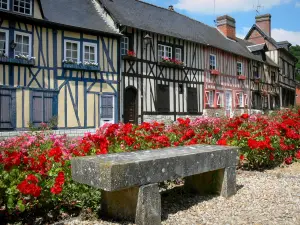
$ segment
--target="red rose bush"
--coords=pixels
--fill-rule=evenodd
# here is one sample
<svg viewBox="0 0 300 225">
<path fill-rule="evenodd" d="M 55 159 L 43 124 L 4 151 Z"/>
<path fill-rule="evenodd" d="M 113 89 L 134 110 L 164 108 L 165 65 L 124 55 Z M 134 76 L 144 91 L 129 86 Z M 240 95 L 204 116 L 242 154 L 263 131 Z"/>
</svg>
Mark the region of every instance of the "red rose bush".
<svg viewBox="0 0 300 225">
<path fill-rule="evenodd" d="M 180 118 L 171 125 L 156 122 L 137 125 L 127 124 L 107 124 L 97 130 L 95 134 L 86 133 L 84 137 L 73 139 L 66 136 L 59 136 L 46 132 L 25 133 L 20 136 L 7 139 L 0 143 L 0 209 L 11 214 L 42 208 L 61 207 L 91 207 L 95 209 L 99 206 L 100 191 L 72 181 L 70 159 L 74 157 L 143 150 L 164 148 L 172 146 L 182 146 L 200 144 L 239 146 L 241 148 L 240 165 L 252 169 L 259 169 L 277 165 L 281 163 L 290 164 L 294 161 L 300 160 L 300 111 L 292 110 L 285 110 L 266 116 L 250 116 L 246 114 L 233 118 L 210 118 L 200 117 L 192 121 L 188 118 Z"/>
</svg>

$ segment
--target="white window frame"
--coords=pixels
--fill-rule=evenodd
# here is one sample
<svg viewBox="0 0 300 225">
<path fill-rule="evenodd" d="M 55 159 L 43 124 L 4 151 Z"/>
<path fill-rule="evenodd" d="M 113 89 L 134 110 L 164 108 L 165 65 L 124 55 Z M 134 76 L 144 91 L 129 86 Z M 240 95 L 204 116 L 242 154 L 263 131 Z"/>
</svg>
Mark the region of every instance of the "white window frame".
<svg viewBox="0 0 300 225">
<path fill-rule="evenodd" d="M 182 61 L 182 49 L 180 48 L 175 48 L 175 59 L 181 61 Z M 177 58 L 176 54 L 177 56 L 177 50 L 180 50 L 180 58 Z"/>
<path fill-rule="evenodd" d="M 224 100 L 223 96 L 224 96 L 222 92 L 216 92 L 216 96 L 217 102 L 216 100 L 216 105 L 222 107 L 224 106 Z"/>
<path fill-rule="evenodd" d="M 217 68 L 217 58 L 215 54 L 210 54 L 209 61 L 209 69 L 213 70 L 216 70 Z M 214 57 L 214 65 L 211 64 L 211 57 Z M 211 69 L 211 66 L 215 68 L 213 68 Z"/>
<path fill-rule="evenodd" d="M 9 40 L 9 30 L 0 29 L 0 33 L 1 32 L 5 33 L 5 55 L 9 56 L 9 51 L 8 53 L 9 49 L 9 42 L 8 44 Z"/>
<path fill-rule="evenodd" d="M 237 92 L 236 95 L 236 97 L 238 101 L 235 101 L 238 103 L 237 106 L 242 107 L 244 107 L 244 93 L 242 92 Z"/>
<path fill-rule="evenodd" d="M 30 13 L 28 14 L 24 12 L 25 13 L 17 11 L 14 10 L 15 2 L 16 0 L 10 0 L 12 1 L 12 11 L 18 13 L 26 15 L 32 15 L 33 9 L 33 1 L 35 0 L 30 0 Z M 23 1 L 21 0 L 17 0 L 18 1 Z"/>
<path fill-rule="evenodd" d="M 85 48 L 86 46 L 90 47 L 94 47 L 95 49 L 95 53 L 94 51 L 95 57 L 95 63 L 98 63 L 98 56 L 97 58 L 98 54 L 97 45 L 98 44 L 89 42 L 84 42 L 83 45 L 83 62 L 88 61 L 86 62 L 90 62 L 90 60 L 86 60 L 85 57 Z"/>
<path fill-rule="evenodd" d="M 125 36 L 124 35 L 121 39 L 121 47 L 120 45 L 121 48 L 120 50 L 121 52 L 122 57 L 123 55 L 127 55 L 127 53 L 129 49 L 129 37 Z M 122 45 L 123 42 L 126 47 L 123 48 Z M 122 40 L 126 40 L 126 44 L 124 41 Z M 123 52 L 124 51 L 126 52 Z"/>
<path fill-rule="evenodd" d="M 81 62 L 80 61 L 80 51 L 81 53 L 80 43 L 79 41 L 69 40 L 70 39 L 65 39 L 64 42 L 64 60 L 68 59 L 67 58 L 66 56 L 66 52 L 67 48 L 66 50 L 67 42 L 74 43 L 76 43 L 78 47 L 77 54 L 77 63 Z"/>
<path fill-rule="evenodd" d="M 0 7 L 0 9 L 4 10 L 2 9 L 6 10 L 9 10 L 10 0 L 7 0 L 7 8 L 4 8 Z M 2 4 L 2 0 L 0 0 L 0 6 L 2 6 L 3 2 Z"/>
<path fill-rule="evenodd" d="M 14 33 L 14 40 L 16 43 L 16 37 L 17 35 L 28 36 L 29 38 L 29 57 L 32 57 L 32 34 L 22 32 L 16 31 Z M 14 50 L 14 58 L 15 56 L 15 48 Z"/>
<path fill-rule="evenodd" d="M 167 57 L 171 59 L 172 59 L 172 55 L 173 57 L 172 52 L 172 46 L 165 45 L 161 44 L 158 44 L 158 57 L 159 61 L 163 61 L 162 60 L 163 57 Z M 167 54 L 166 55 L 167 51 L 166 49 L 167 49 L 168 47 L 171 51 L 170 50 L 171 56 L 170 58 Z M 160 56 L 160 52 L 159 47 L 161 46 L 163 50 L 162 51 L 163 54 Z"/>
<path fill-rule="evenodd" d="M 237 76 L 243 75 L 243 63 L 238 61 L 237 64 Z M 240 66 L 240 72 L 239 69 L 239 64 Z"/>
<path fill-rule="evenodd" d="M 207 102 L 206 100 L 206 105 L 210 107 L 214 107 L 214 96 L 215 98 L 214 94 L 215 95 L 214 91 L 210 90 L 212 91 L 207 91 L 206 90 L 205 95 Z"/>
<path fill-rule="evenodd" d="M 100 99 L 101 99 L 100 101 L 101 111 L 101 120 L 109 119 L 113 121 L 115 121 L 115 96 L 113 95 L 106 94 L 102 95 Z M 102 117 L 103 114 L 102 111 L 103 106 L 102 108 L 102 97 L 107 97 L 105 96 L 112 97 L 112 104 L 113 102 L 112 107 L 113 107 L 112 114 L 112 118 L 110 118 Z"/>
</svg>

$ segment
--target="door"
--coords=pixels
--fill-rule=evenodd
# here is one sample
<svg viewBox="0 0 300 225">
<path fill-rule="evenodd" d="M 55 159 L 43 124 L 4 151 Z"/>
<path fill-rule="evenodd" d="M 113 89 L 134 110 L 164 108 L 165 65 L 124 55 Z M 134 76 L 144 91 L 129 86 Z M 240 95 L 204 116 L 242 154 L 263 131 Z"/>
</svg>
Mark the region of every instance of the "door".
<svg viewBox="0 0 300 225">
<path fill-rule="evenodd" d="M 16 108 L 15 97 L 16 93 L 15 90 L 9 89 L 0 89 L 0 130 L 10 129 L 14 129 L 15 127 L 15 122 Z"/>
<path fill-rule="evenodd" d="M 230 91 L 226 91 L 225 93 L 225 97 L 226 111 L 226 115 L 227 117 L 231 117 L 232 113 L 232 92 Z"/>
<path fill-rule="evenodd" d="M 124 123 L 130 123 L 137 124 L 137 91 L 135 88 L 131 87 L 125 90 L 124 101 Z"/>
<path fill-rule="evenodd" d="M 100 126 L 104 125 L 106 123 L 114 123 L 114 96 L 110 95 L 103 95 L 101 96 L 100 105 L 101 106 L 100 113 Z"/>
</svg>

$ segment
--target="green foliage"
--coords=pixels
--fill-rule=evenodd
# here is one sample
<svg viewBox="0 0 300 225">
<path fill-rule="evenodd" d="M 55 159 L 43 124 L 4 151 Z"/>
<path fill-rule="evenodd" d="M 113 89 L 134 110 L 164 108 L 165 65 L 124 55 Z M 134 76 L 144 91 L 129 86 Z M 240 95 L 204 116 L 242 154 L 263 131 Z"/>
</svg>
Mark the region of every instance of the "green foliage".
<svg viewBox="0 0 300 225">
<path fill-rule="evenodd" d="M 298 60 L 297 65 L 296 63 L 296 68 L 299 69 L 300 69 L 300 46 L 298 45 L 290 47 L 290 51 Z M 300 75 L 298 72 L 296 75 L 296 78 L 299 82 L 300 80 Z"/>
</svg>

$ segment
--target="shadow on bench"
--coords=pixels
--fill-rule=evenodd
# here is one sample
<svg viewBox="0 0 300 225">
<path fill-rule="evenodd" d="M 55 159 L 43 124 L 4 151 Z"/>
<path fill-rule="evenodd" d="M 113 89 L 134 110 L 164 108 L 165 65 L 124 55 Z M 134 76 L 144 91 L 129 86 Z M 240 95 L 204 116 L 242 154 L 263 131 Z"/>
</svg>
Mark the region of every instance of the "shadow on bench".
<svg viewBox="0 0 300 225">
<path fill-rule="evenodd" d="M 161 197 L 159 191 L 158 183 L 179 178 L 185 178 L 184 190 L 199 194 L 211 194 L 216 193 L 226 197 L 230 197 L 236 193 L 236 165 L 238 161 L 238 148 L 232 147 L 219 146 L 197 145 L 163 149 L 159 150 L 141 151 L 128 153 L 72 158 L 72 176 L 75 181 L 95 187 L 102 190 L 101 203 L 101 210 L 104 215 L 115 219 L 135 221 L 136 224 L 151 225 L 161 224 Z"/>
</svg>

